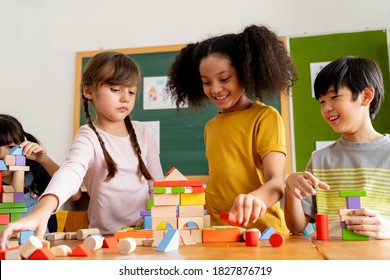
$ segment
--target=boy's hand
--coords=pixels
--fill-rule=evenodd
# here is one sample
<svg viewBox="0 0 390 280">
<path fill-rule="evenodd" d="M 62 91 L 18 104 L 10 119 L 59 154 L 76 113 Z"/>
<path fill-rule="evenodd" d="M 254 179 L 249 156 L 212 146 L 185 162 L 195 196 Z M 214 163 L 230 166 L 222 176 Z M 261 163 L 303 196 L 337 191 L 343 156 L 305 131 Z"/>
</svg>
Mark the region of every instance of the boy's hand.
<svg viewBox="0 0 390 280">
<path fill-rule="evenodd" d="M 330 186 L 325 183 L 320 181 L 309 172 L 305 171 L 306 172 L 301 172 L 293 173 L 287 177 L 286 182 L 286 192 L 292 193 L 296 198 L 300 200 L 303 198 L 302 196 L 306 197 L 311 195 L 315 195 L 316 192 L 313 186 L 317 186 L 325 190 L 329 190 Z"/>
<path fill-rule="evenodd" d="M 260 217 L 266 212 L 267 208 L 264 202 L 258 198 L 250 194 L 241 194 L 236 197 L 235 202 L 230 211 L 231 212 L 237 215 L 237 221 L 239 225 L 246 226 L 250 222 L 255 223 L 259 217 Z"/>
<path fill-rule="evenodd" d="M 354 233 L 374 238 L 379 239 L 390 239 L 390 220 L 385 219 L 376 211 L 368 209 L 362 208 L 363 209 L 352 210 L 348 212 L 348 216 L 356 216 L 356 218 L 351 218 L 345 221 L 346 225 L 347 225 L 347 229 L 352 230 Z"/>
</svg>

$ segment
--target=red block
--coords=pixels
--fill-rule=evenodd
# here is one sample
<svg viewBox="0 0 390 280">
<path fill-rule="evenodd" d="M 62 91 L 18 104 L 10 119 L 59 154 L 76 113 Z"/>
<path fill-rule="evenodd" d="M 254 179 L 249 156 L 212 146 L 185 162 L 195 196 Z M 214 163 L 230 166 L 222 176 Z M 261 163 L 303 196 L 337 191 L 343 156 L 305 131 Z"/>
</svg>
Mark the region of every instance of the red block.
<svg viewBox="0 0 390 280">
<path fill-rule="evenodd" d="M 316 234 L 317 240 L 329 240 L 329 230 L 328 215 L 326 214 L 316 214 Z"/>
<path fill-rule="evenodd" d="M 29 260 L 51 260 L 55 258 L 55 256 L 47 247 L 43 247 L 43 248 L 36 250 L 29 258 Z"/>
<path fill-rule="evenodd" d="M 282 245 L 284 242 L 285 238 L 283 234 L 277 232 L 273 234 L 272 234 L 269 239 L 270 244 L 274 247 L 278 247 Z"/>
<path fill-rule="evenodd" d="M 108 238 L 104 238 L 102 247 L 105 248 L 117 248 L 118 246 L 118 239 L 115 237 L 106 237 Z"/>
<path fill-rule="evenodd" d="M 220 219 L 227 222 L 232 225 L 241 225 L 238 223 L 238 219 L 236 214 L 229 212 L 227 213 L 221 213 L 220 215 Z"/>
<path fill-rule="evenodd" d="M 68 256 L 91 256 L 92 254 L 90 250 L 83 244 L 79 244 Z"/>
<path fill-rule="evenodd" d="M 257 231 L 248 230 L 244 233 L 245 235 L 245 240 L 246 246 L 256 246 L 258 245 L 259 237 L 259 232 Z"/>
</svg>

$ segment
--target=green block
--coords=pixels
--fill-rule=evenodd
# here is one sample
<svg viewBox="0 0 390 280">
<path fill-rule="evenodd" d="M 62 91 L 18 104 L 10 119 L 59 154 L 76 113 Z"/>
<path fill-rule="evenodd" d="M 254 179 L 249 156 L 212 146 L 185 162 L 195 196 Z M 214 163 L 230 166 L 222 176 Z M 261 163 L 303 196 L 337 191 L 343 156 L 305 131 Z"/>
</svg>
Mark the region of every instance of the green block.
<svg viewBox="0 0 390 280">
<path fill-rule="evenodd" d="M 11 213 L 10 222 L 14 222 L 18 220 L 22 217 L 23 213 Z M 28 211 L 24 212 L 27 213 L 27 212 Z"/>
<path fill-rule="evenodd" d="M 351 240 L 358 241 L 366 241 L 370 239 L 368 238 L 370 237 L 357 234 L 352 231 L 345 228 L 341 228 L 342 232 L 342 239 L 346 241 L 353 241 Z"/>
<path fill-rule="evenodd" d="M 27 208 L 23 207 L 25 208 L 8 208 L 0 209 L 0 214 L 5 214 L 10 213 L 8 214 L 19 213 L 25 213 L 27 212 Z"/>
<path fill-rule="evenodd" d="M 184 187 L 172 187 L 172 194 L 177 194 L 184 193 Z"/>
<path fill-rule="evenodd" d="M 154 193 L 157 194 L 165 194 L 166 192 L 166 187 L 154 187 L 153 190 L 154 188 Z"/>
<path fill-rule="evenodd" d="M 17 202 L 13 203 L 0 203 L 0 209 L 7 208 L 7 209 L 12 208 L 25 208 L 25 202 Z"/>
<path fill-rule="evenodd" d="M 148 200 L 147 209 L 149 211 L 151 211 L 151 208 L 154 204 L 154 200 L 149 200 L 151 199 Z"/>
<path fill-rule="evenodd" d="M 345 191 L 340 191 L 339 193 L 339 197 L 359 197 L 366 196 L 366 191 L 364 190 L 349 190 Z"/>
<path fill-rule="evenodd" d="M 0 225 L 0 231 L 3 231 L 5 229 L 6 225 Z"/>
</svg>

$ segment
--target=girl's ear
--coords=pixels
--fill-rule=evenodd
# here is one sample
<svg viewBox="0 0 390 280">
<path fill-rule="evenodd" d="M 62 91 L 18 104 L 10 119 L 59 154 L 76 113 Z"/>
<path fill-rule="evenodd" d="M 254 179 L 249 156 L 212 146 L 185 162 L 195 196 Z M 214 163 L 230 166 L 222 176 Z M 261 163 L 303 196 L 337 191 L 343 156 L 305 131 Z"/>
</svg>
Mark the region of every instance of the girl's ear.
<svg viewBox="0 0 390 280">
<path fill-rule="evenodd" d="M 84 85 L 83 88 L 82 93 L 84 97 L 90 100 L 94 99 L 93 98 L 93 93 L 92 95 L 93 90 L 92 86 L 88 85 Z"/>
<path fill-rule="evenodd" d="M 369 105 L 373 99 L 375 94 L 375 91 L 373 87 L 367 87 L 365 88 L 364 88 L 361 94 L 362 100 L 362 105 L 365 106 Z"/>
</svg>

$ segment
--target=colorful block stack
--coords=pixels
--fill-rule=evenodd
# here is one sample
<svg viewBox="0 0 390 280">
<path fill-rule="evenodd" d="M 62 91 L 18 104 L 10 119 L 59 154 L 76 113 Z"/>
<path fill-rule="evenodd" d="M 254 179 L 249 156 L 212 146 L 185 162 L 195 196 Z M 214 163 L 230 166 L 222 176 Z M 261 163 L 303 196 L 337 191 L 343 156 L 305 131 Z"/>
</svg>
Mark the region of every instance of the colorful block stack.
<svg viewBox="0 0 390 280">
<path fill-rule="evenodd" d="M 354 217 L 356 218 L 356 216 L 349 216 L 348 213 L 349 211 L 362 208 L 361 207 L 361 202 L 360 197 L 366 196 L 366 191 L 362 190 L 350 190 L 346 191 L 340 191 L 339 194 L 340 197 L 345 197 L 346 199 L 346 203 L 347 209 L 339 209 L 340 220 L 342 235 L 342 239 L 345 240 L 369 240 L 369 237 L 360 235 L 355 233 L 352 231 L 347 229 L 346 226 L 345 221 Z"/>
<path fill-rule="evenodd" d="M 21 218 L 23 214 L 24 214 L 28 211 L 24 202 L 24 176 L 26 171 L 29 171 L 29 167 L 26 164 L 26 158 L 22 153 L 23 149 L 21 147 L 15 146 L 6 156 L 4 160 L 0 160 L 0 230 L 2 230 L 8 223 L 13 222 Z M 13 172 L 13 180 L 12 185 L 2 185 L 3 173 L 5 171 L 9 171 Z"/>
</svg>

